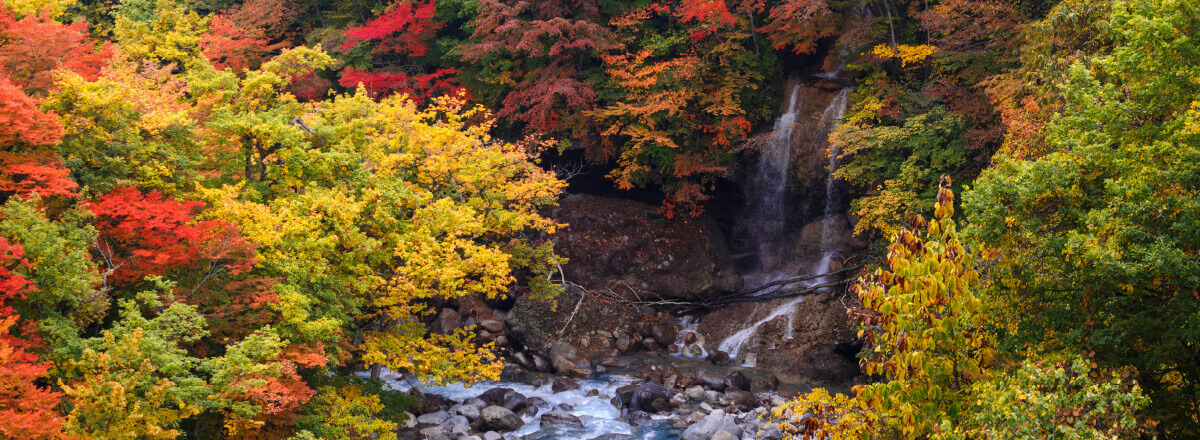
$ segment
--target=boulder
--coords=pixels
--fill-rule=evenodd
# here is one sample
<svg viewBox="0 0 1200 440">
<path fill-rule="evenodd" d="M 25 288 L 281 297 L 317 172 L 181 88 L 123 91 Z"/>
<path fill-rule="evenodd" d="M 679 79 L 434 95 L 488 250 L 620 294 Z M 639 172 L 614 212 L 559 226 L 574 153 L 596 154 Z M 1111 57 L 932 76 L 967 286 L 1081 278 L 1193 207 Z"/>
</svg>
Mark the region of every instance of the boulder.
<svg viewBox="0 0 1200 440">
<path fill-rule="evenodd" d="M 524 425 L 524 421 L 512 411 L 506 408 L 499 406 L 494 405 L 484 408 L 481 412 L 480 422 L 481 428 L 491 430 L 502 432 L 513 431 L 518 429 Z"/>
<path fill-rule="evenodd" d="M 724 431 L 733 435 L 736 439 L 742 435 L 742 430 L 737 424 L 734 416 L 718 409 L 713 411 L 703 419 L 697 423 L 690 426 L 682 433 L 681 440 L 710 440 L 719 431 Z"/>
<path fill-rule="evenodd" d="M 471 431 L 469 421 L 465 416 L 457 415 L 459 416 L 453 416 L 442 422 L 439 426 L 442 430 L 451 436 L 456 437 L 467 434 Z"/>
<path fill-rule="evenodd" d="M 430 330 L 436 333 L 447 334 L 451 333 L 456 329 L 462 326 L 462 318 L 458 312 L 450 308 L 442 308 L 434 321 L 430 326 Z"/>
<path fill-rule="evenodd" d="M 734 272 L 725 240 L 719 226 L 707 216 L 667 218 L 659 213 L 659 207 L 630 200 L 582 195 L 570 195 L 561 200 L 558 207 L 550 211 L 550 217 L 567 225 L 556 232 L 550 239 L 556 244 L 555 252 L 569 260 L 564 266 L 568 279 L 590 290 L 609 290 L 632 299 L 639 295 L 695 300 L 708 298 L 717 293 L 740 290 L 741 277 Z"/>
<path fill-rule="evenodd" d="M 493 388 L 484 392 L 478 396 L 478 399 L 488 405 L 498 405 L 502 403 L 507 393 L 513 392 L 512 388 Z"/>
<path fill-rule="evenodd" d="M 431 413 L 424 414 L 416 418 L 416 422 L 419 424 L 432 425 L 439 425 L 451 417 L 451 415 L 446 411 L 439 411 Z"/>
<path fill-rule="evenodd" d="M 726 387 L 735 387 L 741 390 L 751 390 L 751 381 L 745 374 L 740 371 L 735 370 L 730 372 L 726 375 L 725 382 Z"/>
<path fill-rule="evenodd" d="M 629 403 L 630 410 L 638 410 L 652 413 L 664 411 L 669 409 L 669 402 L 673 394 L 669 389 L 661 385 L 650 383 L 646 383 L 640 385 L 632 391 Z"/>
<path fill-rule="evenodd" d="M 740 440 L 740 439 L 727 431 L 723 430 L 719 430 L 711 436 L 711 440 Z"/>
<path fill-rule="evenodd" d="M 572 379 L 565 377 L 556 377 L 552 385 L 552 390 L 554 393 L 558 393 L 566 391 L 579 389 L 580 387 L 578 383 Z"/>
<path fill-rule="evenodd" d="M 450 436 L 440 427 L 435 426 L 433 427 L 425 428 L 419 431 L 420 439 L 425 440 L 450 440 Z"/>
<path fill-rule="evenodd" d="M 584 426 L 581 420 L 577 417 L 569 413 L 555 410 L 543 414 L 540 418 L 542 426 L 553 425 L 571 429 L 584 429 Z"/>
<path fill-rule="evenodd" d="M 628 416 L 628 421 L 631 426 L 635 427 L 643 425 L 649 423 L 653 421 L 652 417 L 647 412 L 634 410 L 630 412 Z"/>
<path fill-rule="evenodd" d="M 487 331 L 494 333 L 498 333 L 502 331 L 504 327 L 502 322 L 490 319 L 486 319 L 479 322 L 479 327 Z"/>
</svg>

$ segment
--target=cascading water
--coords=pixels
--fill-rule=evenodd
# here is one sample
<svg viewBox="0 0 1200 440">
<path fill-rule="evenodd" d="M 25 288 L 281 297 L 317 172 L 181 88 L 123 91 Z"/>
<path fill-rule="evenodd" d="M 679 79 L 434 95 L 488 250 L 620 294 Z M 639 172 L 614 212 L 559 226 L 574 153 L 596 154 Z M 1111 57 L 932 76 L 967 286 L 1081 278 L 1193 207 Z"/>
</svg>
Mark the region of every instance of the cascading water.
<svg viewBox="0 0 1200 440">
<path fill-rule="evenodd" d="M 838 196 L 835 175 L 838 164 L 839 151 L 836 144 L 830 143 L 829 150 L 828 174 L 826 180 L 826 197 L 824 209 L 824 215 L 827 220 L 836 213 Z M 830 133 L 836 129 L 848 106 L 850 88 L 844 88 L 837 94 L 823 113 L 818 129 Z M 830 247 L 831 241 L 831 221 L 825 221 L 822 227 L 821 246 L 822 253 L 826 254 L 833 251 Z"/>
<path fill-rule="evenodd" d="M 753 217 L 760 222 L 768 216 L 778 221 L 778 227 L 758 236 L 774 240 L 782 237 L 786 207 L 784 198 L 788 176 L 787 171 L 790 163 L 791 143 L 798 110 L 796 102 L 803 86 L 798 84 L 793 88 L 788 111 L 777 120 L 775 127 L 776 131 L 764 149 L 758 165 L 759 175 L 752 179 L 748 190 L 760 191 L 749 206 Z M 762 325 L 784 316 L 788 319 L 784 340 L 794 337 L 794 317 L 797 305 L 803 301 L 803 297 L 797 297 L 778 306 L 762 319 L 728 337 L 718 346 L 718 350 L 728 353 L 731 359 L 737 359 L 746 343 L 756 334 Z M 849 87 L 838 92 L 824 110 L 815 128 L 818 134 L 826 135 L 834 130 L 847 109 L 849 100 Z M 826 181 L 826 195 L 823 215 L 828 219 L 836 214 L 838 205 L 837 187 L 834 174 L 837 168 L 838 153 L 831 145 Z M 838 250 L 833 249 L 830 225 L 834 222 L 826 220 L 821 229 L 821 257 L 818 264 L 808 271 L 810 275 L 829 273 Z M 747 278 L 747 283 L 769 281 L 775 277 L 765 278 L 761 276 Z M 809 286 L 825 283 L 830 281 L 823 277 L 810 282 Z M 746 355 L 745 365 L 753 366 L 755 356 Z M 759 252 L 765 252 L 761 245 L 768 241 L 759 241 Z M 784 162 L 768 162 L 778 160 L 783 156 Z"/>
<path fill-rule="evenodd" d="M 763 145 L 754 175 L 747 181 L 744 192 L 747 196 L 746 209 L 747 215 L 738 233 L 742 239 L 748 242 L 751 251 L 761 256 L 768 252 L 764 247 L 773 243 L 778 243 L 785 233 L 787 187 L 792 153 L 792 140 L 800 110 L 803 106 L 803 86 L 798 80 L 789 93 L 788 104 L 784 112 L 775 122 L 773 132 Z M 765 280 L 746 280 L 760 282 Z"/>
</svg>

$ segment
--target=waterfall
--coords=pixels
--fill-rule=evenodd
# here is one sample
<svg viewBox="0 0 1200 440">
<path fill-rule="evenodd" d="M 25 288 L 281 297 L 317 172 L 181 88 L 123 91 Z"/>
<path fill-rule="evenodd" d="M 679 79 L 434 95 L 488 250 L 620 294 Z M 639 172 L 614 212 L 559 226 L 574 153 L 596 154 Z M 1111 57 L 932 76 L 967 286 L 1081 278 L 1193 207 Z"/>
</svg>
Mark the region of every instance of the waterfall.
<svg viewBox="0 0 1200 440">
<path fill-rule="evenodd" d="M 756 334 L 759 327 L 782 316 L 787 315 L 788 319 L 788 325 L 784 339 L 791 339 L 793 335 L 794 317 L 795 307 L 803 301 L 804 296 L 798 296 L 777 307 L 766 317 L 745 328 L 723 340 L 717 349 L 728 353 L 730 358 L 736 360 L 742 348 L 750 338 Z M 828 272 L 831 264 L 833 253 L 826 253 L 819 264 L 815 268 L 814 273 L 818 274 Z M 813 281 L 813 285 L 825 282 L 824 278 Z"/>
<path fill-rule="evenodd" d="M 831 219 L 837 208 L 837 187 L 834 175 L 838 165 L 838 157 L 840 153 L 837 149 L 835 144 L 831 143 L 829 147 L 828 172 L 826 180 L 826 196 L 824 208 L 824 214 L 825 220 L 822 226 L 821 249 L 823 254 L 834 251 L 830 248 L 831 241 L 830 232 L 832 223 Z M 818 128 L 826 133 L 831 133 L 836 129 L 848 106 L 850 88 L 844 88 L 837 94 L 823 113 Z"/>
<path fill-rule="evenodd" d="M 754 251 L 762 253 L 762 244 L 777 241 L 783 233 L 786 214 L 786 196 L 792 152 L 792 140 L 799 111 L 803 106 L 802 84 L 798 81 L 790 90 L 787 107 L 782 115 L 775 121 L 773 134 L 764 143 L 756 168 L 756 174 L 747 181 L 745 192 L 748 197 L 746 205 L 748 216 L 752 223 L 747 228 L 746 234 L 752 241 Z"/>
<path fill-rule="evenodd" d="M 786 217 L 785 197 L 792 145 L 792 136 L 800 106 L 802 84 L 793 87 L 786 112 L 776 121 L 774 133 L 764 148 L 758 164 L 758 175 L 747 185 L 747 195 L 755 195 L 747 205 L 751 217 L 760 227 L 755 245 L 760 254 L 765 251 L 762 245 L 783 238 L 783 224 Z M 830 146 L 824 210 L 824 222 L 821 232 L 821 257 L 818 264 L 807 271 L 812 275 L 828 273 L 837 254 L 832 244 L 831 230 L 832 218 L 838 207 L 837 187 L 834 175 L 838 164 L 838 153 L 834 146 Z M 762 325 L 784 316 L 788 318 L 784 340 L 793 338 L 796 307 L 804 298 L 799 296 L 778 306 L 762 319 L 728 337 L 719 344 L 718 350 L 728 353 L 730 358 L 736 360 L 742 349 Z M 815 129 L 818 134 L 828 134 L 834 130 L 844 115 L 849 103 L 849 88 L 845 88 L 837 93 L 822 113 Z M 829 282 L 823 276 L 806 284 L 810 286 Z M 747 355 L 746 364 L 754 364 L 753 357 Z"/>
</svg>

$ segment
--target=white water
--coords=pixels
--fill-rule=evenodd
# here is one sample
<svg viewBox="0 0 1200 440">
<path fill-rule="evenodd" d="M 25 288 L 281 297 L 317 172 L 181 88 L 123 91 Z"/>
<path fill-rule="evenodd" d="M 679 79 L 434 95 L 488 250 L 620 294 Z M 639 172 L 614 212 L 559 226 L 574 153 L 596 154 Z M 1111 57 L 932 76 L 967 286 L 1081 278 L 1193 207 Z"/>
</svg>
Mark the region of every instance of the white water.
<svg viewBox="0 0 1200 440">
<path fill-rule="evenodd" d="M 580 389 L 554 393 L 550 384 L 539 387 L 513 382 L 486 382 L 467 387 L 461 383 L 455 383 L 445 386 L 415 386 L 424 392 L 440 395 L 456 402 L 478 396 L 489 389 L 498 388 L 509 388 L 529 398 L 537 397 L 547 402 L 538 406 L 539 410 L 535 416 L 523 416 L 524 425 L 519 430 L 504 434 L 506 438 L 525 438 L 573 440 L 585 440 L 608 434 L 620 434 L 633 435 L 639 439 L 664 439 L 677 438 L 678 434 L 663 424 L 649 424 L 634 428 L 621 418 L 621 411 L 613 406 L 610 401 L 616 394 L 616 389 L 634 382 L 632 378 L 615 375 L 605 375 L 595 379 L 579 380 Z M 575 407 L 570 413 L 580 418 L 584 426 L 583 430 L 541 426 L 540 416 L 558 404 L 567 404 Z M 414 385 L 398 374 L 385 370 L 382 376 L 386 381 L 389 388 L 404 391 L 410 391 Z M 585 394 L 592 390 L 598 390 L 600 395 L 589 397 Z M 666 419 L 669 415 L 654 415 L 655 420 Z"/>
<path fill-rule="evenodd" d="M 790 158 L 792 128 L 795 124 L 797 94 L 802 86 L 798 83 L 793 90 L 788 112 L 781 116 L 776 123 L 776 132 L 764 151 L 759 163 L 760 176 L 752 182 L 770 182 L 775 186 L 770 188 L 756 183 L 747 189 L 762 191 L 778 188 L 776 193 L 759 192 L 759 197 L 751 199 L 760 205 L 758 211 L 753 211 L 757 221 L 768 215 L 772 215 L 779 220 L 781 230 L 784 217 L 784 193 L 786 189 L 787 171 Z M 742 349 L 762 325 L 784 316 L 788 318 L 783 340 L 794 338 L 794 323 L 796 307 L 804 298 L 798 296 L 774 309 L 764 318 L 728 337 L 718 346 L 718 350 L 726 352 L 732 360 L 737 360 Z M 829 220 L 837 208 L 837 187 L 834 176 L 838 163 L 838 152 L 832 145 L 829 154 L 828 175 L 826 181 L 826 197 L 824 209 L 825 222 L 822 227 L 820 262 L 810 272 L 810 276 L 830 272 L 832 258 L 836 257 L 836 250 L 832 249 L 831 224 Z M 820 133 L 830 134 L 837 126 L 847 109 L 849 100 L 849 87 L 837 93 L 823 112 L 816 129 Z M 783 163 L 765 164 L 765 160 L 777 160 L 781 154 L 775 152 L 776 148 L 784 150 L 787 158 Z M 805 285 L 810 286 L 828 282 L 827 277 L 821 277 Z M 756 356 L 746 355 L 745 366 L 754 366 Z M 773 180 L 776 176 L 770 174 L 777 168 L 782 168 L 779 183 Z M 776 280 L 768 278 L 754 280 L 762 283 Z M 780 138 L 783 133 L 782 124 L 786 124 L 786 138 Z M 753 277 L 746 277 L 749 282 Z"/>
<path fill-rule="evenodd" d="M 728 337 L 719 344 L 718 350 L 728 353 L 730 359 L 736 360 L 743 347 L 757 332 L 761 326 L 782 316 L 787 316 L 788 321 L 784 340 L 794 338 L 794 318 L 796 306 L 803 301 L 804 296 L 799 296 L 777 307 L 766 317 Z M 826 253 L 812 274 L 828 273 L 834 253 Z M 812 281 L 810 285 L 814 285 L 826 282 L 825 276 Z"/>
<path fill-rule="evenodd" d="M 826 181 L 826 197 L 824 209 L 824 215 L 826 219 L 822 227 L 822 238 L 821 247 L 823 254 L 831 251 L 830 246 L 832 237 L 830 236 L 832 221 L 828 220 L 835 213 L 838 195 L 835 174 L 838 164 L 838 157 L 840 153 L 835 144 L 831 143 L 829 149 L 828 175 Z M 850 88 L 844 88 L 834 97 L 830 104 L 825 110 L 818 125 L 818 129 L 826 133 L 831 133 L 836 129 L 848 106 Z"/>
<path fill-rule="evenodd" d="M 747 196 L 746 209 L 748 223 L 743 225 L 743 235 L 750 239 L 753 250 L 761 255 L 765 252 L 762 246 L 778 242 L 784 234 L 784 222 L 786 218 L 786 198 L 792 152 L 792 142 L 798 116 L 803 104 L 802 84 L 798 81 L 790 91 L 786 111 L 775 121 L 773 133 L 763 145 L 754 175 L 747 180 L 744 192 Z"/>
<path fill-rule="evenodd" d="M 704 359 L 709 355 L 705 347 L 705 340 L 703 335 L 698 331 L 699 323 L 699 318 L 690 315 L 679 317 L 678 322 L 680 330 L 674 343 L 676 354 L 683 357 Z M 693 334 L 696 338 L 695 342 L 688 344 L 684 342 L 688 334 Z"/>
</svg>

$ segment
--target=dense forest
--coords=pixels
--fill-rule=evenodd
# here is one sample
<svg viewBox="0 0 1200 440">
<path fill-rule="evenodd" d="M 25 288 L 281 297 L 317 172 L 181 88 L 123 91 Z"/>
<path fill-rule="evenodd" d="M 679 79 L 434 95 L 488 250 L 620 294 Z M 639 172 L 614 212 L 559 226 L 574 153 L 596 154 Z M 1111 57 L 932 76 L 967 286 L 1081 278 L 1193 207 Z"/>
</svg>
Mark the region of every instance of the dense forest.
<svg viewBox="0 0 1200 440">
<path fill-rule="evenodd" d="M 733 209 L 737 188 L 787 102 L 789 78 L 818 78 L 848 88 L 847 108 L 822 145 L 856 236 L 866 244 L 845 295 L 861 376 L 841 394 L 819 386 L 766 406 L 761 430 L 744 438 L 1200 438 L 1200 0 L 0 0 L 0 437 L 18 439 L 405 439 L 423 397 L 391 387 L 378 373 L 382 367 L 436 385 L 501 379 L 517 352 L 488 317 L 442 326 L 448 303 L 463 311 L 468 297 L 507 309 L 515 298 L 552 300 L 570 286 L 556 232 L 569 225 L 550 214 L 585 168 L 592 186 L 654 203 L 656 222 L 683 222 Z M 591 375 L 590 368 L 554 361 L 549 370 Z M 588 297 L 557 306 L 574 317 Z"/>
</svg>

